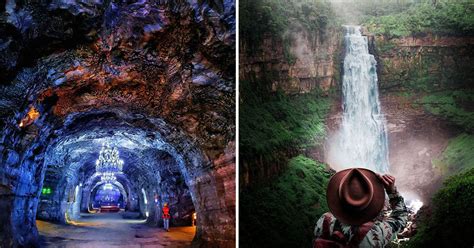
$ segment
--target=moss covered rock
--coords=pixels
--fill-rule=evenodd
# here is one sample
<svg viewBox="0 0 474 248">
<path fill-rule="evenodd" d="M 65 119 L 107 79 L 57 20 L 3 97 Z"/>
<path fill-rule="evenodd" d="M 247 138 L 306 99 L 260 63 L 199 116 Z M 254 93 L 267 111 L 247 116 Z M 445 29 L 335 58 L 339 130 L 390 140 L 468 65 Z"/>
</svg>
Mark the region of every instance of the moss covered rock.
<svg viewBox="0 0 474 248">
<path fill-rule="evenodd" d="M 290 159 L 287 170 L 278 178 L 268 185 L 257 187 L 254 189 L 248 189 L 240 194 L 240 247 L 309 247 L 311 243 L 313 230 L 317 220 L 324 212 L 328 211 L 326 200 L 325 198 L 327 185 L 330 175 L 326 170 L 324 164 L 319 163 L 302 155 Z"/>
<path fill-rule="evenodd" d="M 448 145 L 439 158 L 433 161 L 433 164 L 443 172 L 443 174 L 447 174 L 450 175 L 469 170 L 474 168 L 474 136 L 464 133 L 450 140 Z"/>
<path fill-rule="evenodd" d="M 474 240 L 472 223 L 474 223 L 474 167 L 464 173 L 456 175 L 445 181 L 444 186 L 434 197 L 433 202 L 433 211 L 431 216 L 426 216 L 421 220 L 420 227 L 418 232 L 407 245 L 407 247 L 472 247 Z"/>
</svg>

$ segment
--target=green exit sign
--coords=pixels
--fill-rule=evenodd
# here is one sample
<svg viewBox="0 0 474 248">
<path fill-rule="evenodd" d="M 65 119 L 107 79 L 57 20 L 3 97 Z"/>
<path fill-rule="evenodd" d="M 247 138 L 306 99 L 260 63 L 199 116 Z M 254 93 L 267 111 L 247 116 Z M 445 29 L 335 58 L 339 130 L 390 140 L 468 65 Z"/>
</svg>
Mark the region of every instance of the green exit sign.
<svg viewBox="0 0 474 248">
<path fill-rule="evenodd" d="M 52 192 L 50 187 L 43 187 L 41 192 L 42 192 L 43 195 L 48 195 L 52 193 L 50 192 Z"/>
</svg>

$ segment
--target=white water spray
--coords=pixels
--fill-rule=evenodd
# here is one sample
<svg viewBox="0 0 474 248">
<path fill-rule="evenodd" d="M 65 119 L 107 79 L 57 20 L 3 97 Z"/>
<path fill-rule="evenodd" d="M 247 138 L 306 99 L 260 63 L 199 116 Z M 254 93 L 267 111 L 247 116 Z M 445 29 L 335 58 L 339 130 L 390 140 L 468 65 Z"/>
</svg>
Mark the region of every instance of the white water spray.
<svg viewBox="0 0 474 248">
<path fill-rule="evenodd" d="M 340 130 L 335 136 L 333 141 L 329 149 L 328 163 L 337 170 L 355 167 L 360 167 L 367 168 L 379 173 L 385 173 L 389 171 L 388 150 L 387 134 L 385 124 L 385 120 L 381 112 L 378 93 L 376 65 L 376 61 L 373 55 L 369 54 L 367 37 L 361 35 L 360 26 L 345 26 L 346 31 L 345 38 L 345 48 L 344 69 L 342 90 L 343 92 L 343 116 Z"/>
</svg>

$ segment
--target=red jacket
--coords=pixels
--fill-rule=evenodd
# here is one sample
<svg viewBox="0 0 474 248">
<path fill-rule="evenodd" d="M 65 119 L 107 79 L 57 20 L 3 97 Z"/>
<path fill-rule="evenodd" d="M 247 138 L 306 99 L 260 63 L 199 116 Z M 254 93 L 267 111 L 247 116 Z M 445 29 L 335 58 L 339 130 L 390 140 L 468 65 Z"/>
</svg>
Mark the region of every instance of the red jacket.
<svg viewBox="0 0 474 248">
<path fill-rule="evenodd" d="M 163 214 L 163 219 L 169 219 L 170 217 L 169 211 L 169 207 L 165 206 L 165 208 L 164 206 L 162 210 Z"/>
</svg>

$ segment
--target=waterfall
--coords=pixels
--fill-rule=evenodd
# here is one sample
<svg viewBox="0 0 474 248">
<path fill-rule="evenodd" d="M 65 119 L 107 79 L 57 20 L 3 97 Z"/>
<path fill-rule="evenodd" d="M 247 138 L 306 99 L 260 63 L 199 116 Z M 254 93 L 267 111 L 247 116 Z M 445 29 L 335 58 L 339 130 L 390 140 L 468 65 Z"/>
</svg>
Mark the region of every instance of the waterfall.
<svg viewBox="0 0 474 248">
<path fill-rule="evenodd" d="M 376 65 L 376 61 L 373 55 L 369 54 L 367 37 L 361 35 L 360 26 L 345 26 L 346 31 L 345 38 L 345 48 L 344 69 L 342 89 L 343 95 L 343 113 L 341 126 L 330 147 L 328 162 L 337 169 L 344 169 L 354 167 L 360 167 L 367 168 L 380 173 L 389 172 L 388 149 L 387 135 L 384 116 L 382 115 L 378 95 L 378 91 Z"/>
</svg>

